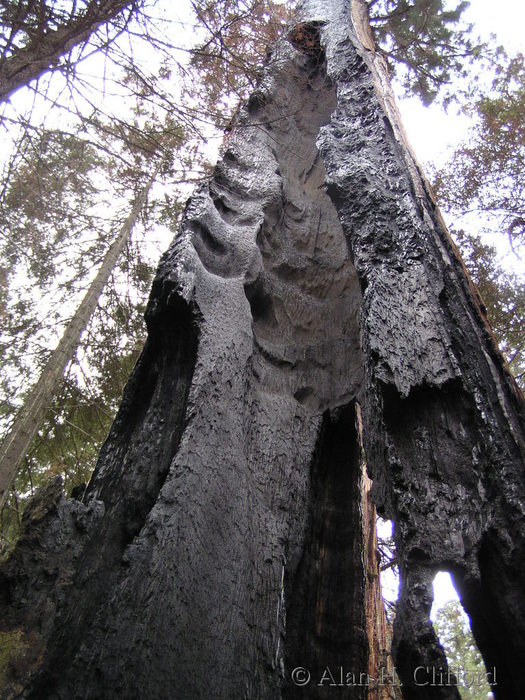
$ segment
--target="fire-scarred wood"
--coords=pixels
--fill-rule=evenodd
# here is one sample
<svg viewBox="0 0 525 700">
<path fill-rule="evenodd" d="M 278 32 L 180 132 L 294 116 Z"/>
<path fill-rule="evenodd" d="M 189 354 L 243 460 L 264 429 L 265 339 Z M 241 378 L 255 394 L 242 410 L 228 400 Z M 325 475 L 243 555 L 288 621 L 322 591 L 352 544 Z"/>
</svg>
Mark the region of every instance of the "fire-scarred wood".
<svg viewBox="0 0 525 700">
<path fill-rule="evenodd" d="M 432 687 L 432 667 L 446 666 L 429 621 L 434 574 L 444 569 L 452 572 L 486 665 L 498 668 L 496 698 L 515 698 L 520 692 L 520 659 L 525 659 L 525 528 L 525 493 L 523 401 L 498 352 L 476 297 L 407 143 L 378 57 L 355 40 L 349 41 L 345 21 L 339 21 L 336 28 L 329 24 L 321 30 L 321 42 L 325 47 L 329 75 L 337 86 L 337 109 L 318 139 L 327 174 L 327 186 L 348 239 L 363 293 L 361 337 L 366 376 L 363 403 L 363 426 L 368 465 L 374 481 L 375 499 L 383 513 L 394 520 L 402 587 L 394 633 L 394 652 L 405 698 L 458 698 L 455 687 Z M 431 670 L 413 677 L 419 666 Z"/>
<path fill-rule="evenodd" d="M 368 664 L 362 475 L 356 401 L 363 405 L 362 429 L 376 505 L 393 521 L 403 583 L 393 646 L 405 698 L 458 698 L 455 686 L 416 685 L 415 669 L 447 667 L 429 620 L 434 572 L 446 568 L 453 573 L 485 661 L 498 667 L 497 700 L 518 697 L 520 662 L 525 656 L 525 558 L 523 440 L 519 399 L 491 337 L 464 272 L 385 96 L 385 76 L 379 74 L 372 48 L 361 43 L 345 0 L 306 1 L 294 30 L 273 48 L 258 88 L 238 116 L 215 171 L 188 202 L 180 230 L 159 266 L 147 311 L 149 341 L 125 392 L 124 401 L 81 504 L 55 508 L 31 544 L 67 569 L 63 596 L 51 598 L 53 612 L 38 643 L 46 647 L 25 677 L 24 698 L 194 698 L 366 697 Z M 71 555 L 45 544 L 60 525 L 52 513 L 87 512 L 90 526 L 77 538 Z M 18 556 L 6 575 L 12 590 L 28 559 Z M 73 537 L 70 515 L 61 538 Z M 7 618 L 11 627 L 22 624 L 16 613 Z M 35 581 L 45 574 L 41 556 Z M 326 669 L 340 686 L 332 687 Z"/>
</svg>

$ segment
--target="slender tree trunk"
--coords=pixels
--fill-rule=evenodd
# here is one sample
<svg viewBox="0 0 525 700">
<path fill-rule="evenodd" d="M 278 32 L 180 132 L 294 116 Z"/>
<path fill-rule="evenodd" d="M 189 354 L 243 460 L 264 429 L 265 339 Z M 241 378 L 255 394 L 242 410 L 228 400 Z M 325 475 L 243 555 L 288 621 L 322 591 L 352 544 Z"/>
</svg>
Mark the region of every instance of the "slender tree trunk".
<svg viewBox="0 0 525 700">
<path fill-rule="evenodd" d="M 12 47 L 0 61 L 0 102 L 6 101 L 18 89 L 36 79 L 46 72 L 57 67 L 59 61 L 75 47 L 86 41 L 103 25 L 108 23 L 125 10 L 135 6 L 135 0 L 113 0 L 105 1 L 91 0 L 84 11 L 73 17 L 64 25 L 52 30 L 46 26 L 22 47 Z"/>
<path fill-rule="evenodd" d="M 458 699 L 454 684 L 431 685 L 433 673 L 442 673 L 447 663 L 429 621 L 433 574 L 446 567 L 453 573 L 486 663 L 498 666 L 496 698 L 517 698 L 521 687 L 519 660 L 525 658 L 525 557 L 522 405 L 417 165 L 406 144 L 378 57 L 360 39 L 346 0 L 308 0 L 289 36 L 274 47 L 260 84 L 240 114 L 213 175 L 189 200 L 178 235 L 160 263 L 147 312 L 149 337 L 82 503 L 56 497 L 35 531 L 30 528 L 0 576 L 9 591 L 5 613 L 9 625 L 39 631 L 39 650 L 25 692 L 27 697 L 268 698 L 366 698 L 369 654 L 367 600 L 362 458 L 355 404 L 363 406 L 362 431 L 375 502 L 382 514 L 394 520 L 402 583 L 393 648 L 406 699 Z M 35 567 L 36 586 L 25 586 L 24 563 L 35 549 L 43 553 L 42 571 L 68 571 L 67 591 Z"/>
<path fill-rule="evenodd" d="M 20 462 L 26 454 L 42 422 L 45 412 L 50 405 L 68 364 L 73 358 L 80 342 L 80 338 L 95 310 L 100 296 L 129 238 L 131 232 L 142 210 L 157 173 L 155 172 L 141 192 L 115 240 L 108 249 L 100 268 L 75 313 L 69 322 L 57 346 L 51 355 L 34 386 L 17 415 L 13 425 L 0 447 L 0 509 L 4 505 L 16 476 Z"/>
</svg>

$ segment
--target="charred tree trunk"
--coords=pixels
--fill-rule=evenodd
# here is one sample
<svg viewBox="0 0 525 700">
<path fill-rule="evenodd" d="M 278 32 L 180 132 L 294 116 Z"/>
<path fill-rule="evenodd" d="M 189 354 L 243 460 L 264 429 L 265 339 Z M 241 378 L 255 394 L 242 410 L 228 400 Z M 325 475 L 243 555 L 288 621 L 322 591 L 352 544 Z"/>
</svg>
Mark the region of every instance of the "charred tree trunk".
<svg viewBox="0 0 525 700">
<path fill-rule="evenodd" d="M 404 139 L 373 49 L 361 43 L 346 0 L 310 1 L 289 37 L 273 49 L 259 87 L 240 114 L 214 175 L 189 200 L 179 234 L 161 261 L 147 312 L 149 340 L 125 392 L 123 403 L 82 503 L 56 498 L 39 524 L 49 563 L 31 574 L 40 585 L 18 587 L 34 539 L 26 535 L 2 572 L 7 626 L 33 625 L 45 655 L 25 676 L 25 698 L 224 698 L 367 697 L 368 655 L 362 465 L 355 404 L 363 406 L 363 434 L 376 504 L 394 523 L 403 585 L 393 645 L 405 698 L 458 698 L 455 686 L 431 686 L 417 669 L 447 668 L 429 620 L 432 577 L 440 569 L 452 570 L 486 663 L 497 666 L 496 698 L 518 698 L 525 650 L 525 559 L 523 441 L 519 397 L 498 353 L 475 296 Z M 27 609 L 42 611 L 28 621 Z"/>
</svg>

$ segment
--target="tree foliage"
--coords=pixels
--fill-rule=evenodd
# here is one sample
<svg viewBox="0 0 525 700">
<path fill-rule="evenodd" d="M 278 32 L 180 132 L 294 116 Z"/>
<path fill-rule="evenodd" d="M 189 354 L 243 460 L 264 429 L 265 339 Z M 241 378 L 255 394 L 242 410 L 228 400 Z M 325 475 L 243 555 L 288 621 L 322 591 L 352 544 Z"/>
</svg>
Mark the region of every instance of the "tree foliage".
<svg viewBox="0 0 525 700">
<path fill-rule="evenodd" d="M 210 116 L 216 124 L 224 126 L 232 109 L 245 99 L 256 84 L 260 67 L 266 58 L 270 46 L 283 31 L 292 12 L 294 3 L 278 3 L 271 0 L 221 0 L 214 2 L 207 0 L 192 0 L 192 6 L 204 36 L 191 51 L 191 65 L 199 77 L 198 83 L 188 82 L 188 92 Z"/>
<path fill-rule="evenodd" d="M 462 230 L 457 231 L 452 232 L 460 247 L 464 261 L 486 307 L 489 320 L 500 348 L 507 360 L 510 369 L 521 387 L 525 389 L 525 280 L 517 274 L 506 271 L 500 264 L 497 251 L 495 247 L 483 241 L 482 237 L 469 234 Z"/>
<path fill-rule="evenodd" d="M 5 192 L 5 206 L 2 211 L 3 235 L 0 247 L 0 257 L 9 273 L 5 275 L 5 322 L 1 339 L 3 373 L 1 387 L 3 423 L 7 428 L 16 418 L 18 408 L 31 394 L 28 390 L 51 354 L 50 338 L 69 324 L 69 314 L 75 319 L 77 299 L 91 283 L 92 270 L 102 264 L 106 266 L 116 233 L 123 243 L 129 234 L 122 225 L 122 217 L 128 215 L 128 197 L 141 188 L 146 172 L 151 180 L 151 170 L 169 177 L 174 150 L 183 142 L 183 133 L 169 120 L 147 128 L 147 121 L 139 139 L 126 139 L 127 151 L 105 158 L 80 135 L 73 137 L 58 131 L 44 132 L 32 143 L 31 155 L 11 177 Z M 72 361 L 65 380 L 48 406 L 44 422 L 27 456 L 7 510 L 3 515 L 5 539 L 11 540 L 17 524 L 21 502 L 45 476 L 63 473 L 68 488 L 87 478 L 118 404 L 118 398 L 142 343 L 144 332 L 142 317 L 153 268 L 150 251 L 130 241 L 114 266 L 95 315 Z M 151 143 L 163 145 L 157 153 Z"/>
<path fill-rule="evenodd" d="M 472 38 L 472 26 L 461 19 L 469 3 L 462 0 L 451 6 L 443 0 L 368 0 L 370 20 L 377 44 L 386 58 L 393 73 L 399 77 L 407 93 L 419 96 L 425 105 L 430 104 L 442 89 L 450 83 L 453 76 L 464 76 L 466 72 L 466 61 L 480 57 L 483 46 Z"/>
<path fill-rule="evenodd" d="M 6 100 L 17 89 L 40 77 L 43 73 L 61 67 L 70 71 L 83 53 L 79 51 L 73 56 L 74 50 L 81 47 L 101 29 L 105 29 L 102 43 L 108 44 L 123 30 L 133 13 L 137 12 L 141 3 L 137 0 L 82 0 L 78 2 L 66 3 L 56 0 L 6 0 L 0 11 L 0 100 Z"/>
<path fill-rule="evenodd" d="M 462 700 L 487 700 L 490 690 L 487 680 L 486 670 L 481 656 L 475 644 L 470 628 L 469 622 L 459 603 L 455 601 L 449 601 L 437 613 L 434 625 L 441 643 L 445 650 L 449 667 L 455 674 L 458 680 Z"/>
<path fill-rule="evenodd" d="M 449 210 L 459 212 L 475 212 L 483 217 L 491 226 L 507 233 L 512 245 L 518 247 L 525 242 L 525 125 L 523 116 L 525 112 L 525 70 L 524 55 L 519 55 L 501 60 L 496 66 L 494 80 L 487 91 L 479 89 L 474 93 L 471 110 L 475 118 L 475 126 L 469 139 L 456 150 L 449 162 L 438 174 L 435 184 L 436 193 L 442 204 Z"/>
</svg>

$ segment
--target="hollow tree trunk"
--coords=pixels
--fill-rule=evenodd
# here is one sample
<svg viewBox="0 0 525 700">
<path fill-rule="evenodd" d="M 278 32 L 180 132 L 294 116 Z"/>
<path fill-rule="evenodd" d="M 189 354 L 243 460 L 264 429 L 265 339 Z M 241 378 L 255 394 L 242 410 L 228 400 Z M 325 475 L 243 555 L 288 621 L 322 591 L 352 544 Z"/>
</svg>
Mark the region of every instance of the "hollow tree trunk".
<svg viewBox="0 0 525 700">
<path fill-rule="evenodd" d="M 24 607 L 52 610 L 37 620 L 45 659 L 26 683 L 27 697 L 226 698 L 367 697 L 358 675 L 368 671 L 362 472 L 356 402 L 362 404 L 364 441 L 377 507 L 393 520 L 403 585 L 393 641 L 405 698 L 458 698 L 455 686 L 431 687 L 416 669 L 447 667 L 428 618 L 433 575 L 441 568 L 452 570 L 486 662 L 498 666 L 496 698 L 516 698 L 525 644 L 523 437 L 518 418 L 520 403 L 462 267 L 401 133 L 376 56 L 359 41 L 345 0 L 306 2 L 294 30 L 273 49 L 259 86 L 240 115 L 213 175 L 189 200 L 179 234 L 161 261 L 147 312 L 149 339 L 125 392 L 122 405 L 82 504 L 55 497 L 36 541 L 25 534 L 2 575 L 10 626 L 24 623 Z M 39 587 L 17 589 L 27 552 L 44 541 L 48 558 L 69 561 L 67 583 L 58 588 L 50 574 Z M 69 540 L 56 537 L 57 521 L 69 529 Z M 70 556 L 63 548 L 73 538 Z"/>
</svg>

